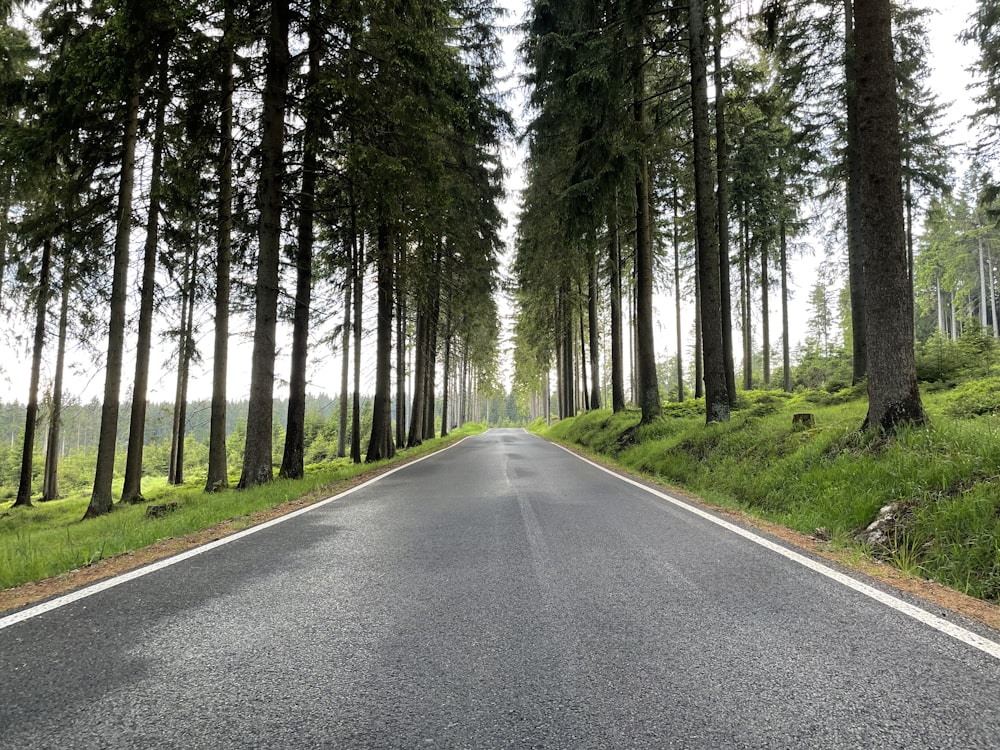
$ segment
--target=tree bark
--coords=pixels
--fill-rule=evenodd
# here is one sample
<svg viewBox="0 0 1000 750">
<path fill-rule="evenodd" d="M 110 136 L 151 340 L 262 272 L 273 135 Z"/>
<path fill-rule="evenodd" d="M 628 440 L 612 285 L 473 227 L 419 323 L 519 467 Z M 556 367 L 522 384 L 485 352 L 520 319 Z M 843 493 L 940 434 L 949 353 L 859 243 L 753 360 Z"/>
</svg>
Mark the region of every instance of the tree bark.
<svg viewBox="0 0 1000 750">
<path fill-rule="evenodd" d="M 427 336 L 427 317 L 424 311 L 418 308 L 416 315 L 414 379 L 412 411 L 409 431 L 406 440 L 407 447 L 416 447 L 422 443 L 424 431 L 423 421 L 426 414 L 424 400 L 426 392 Z"/>
<path fill-rule="evenodd" d="M 590 260 L 588 294 L 588 313 L 591 373 L 592 385 L 590 399 L 590 408 L 595 409 L 601 409 L 600 360 L 598 321 L 599 299 L 599 286 L 597 260 L 592 254 Z"/>
<path fill-rule="evenodd" d="M 344 248 L 348 266 L 345 271 L 344 292 L 344 314 L 342 334 L 341 390 L 340 388 L 337 456 L 341 458 L 346 456 L 348 421 L 349 378 L 350 372 L 350 334 L 351 328 L 352 296 L 353 252 L 350 238 L 348 238 Z"/>
<path fill-rule="evenodd" d="M 195 280 L 197 276 L 198 250 L 200 239 L 196 233 L 183 284 L 178 368 L 172 436 L 172 446 L 168 476 L 168 484 L 179 485 L 184 483 L 184 462 L 188 392 L 190 364 L 194 351 L 194 320 Z"/>
<path fill-rule="evenodd" d="M 314 231 L 318 165 L 319 131 L 322 115 L 318 108 L 321 57 L 323 53 L 323 31 L 320 25 L 320 0 L 311 0 L 308 25 L 308 66 L 304 96 L 305 119 L 303 133 L 303 158 L 298 220 L 298 239 L 295 257 L 296 273 L 288 410 L 282 462 L 279 471 L 279 477 L 297 479 L 304 477 L 305 413 L 310 311 L 312 298 Z"/>
<path fill-rule="evenodd" d="M 401 242 L 395 242 L 394 247 L 395 258 L 394 291 L 396 310 L 396 333 L 395 337 L 396 343 L 395 353 L 396 357 L 395 440 L 397 445 L 402 446 L 406 445 L 406 374 L 406 315 L 407 317 L 405 294 L 402 281 L 404 274 L 404 256 Z"/>
<path fill-rule="evenodd" d="M 153 137 L 149 203 L 143 259 L 143 266 L 132 404 L 124 480 L 121 501 L 127 504 L 144 502 L 141 487 L 149 374 L 158 243 L 159 237 L 160 202 L 166 105 L 169 98 L 169 59 L 170 45 L 166 44 L 160 51 L 157 99 Z"/>
<path fill-rule="evenodd" d="M 701 298 L 701 317 L 707 423 L 727 421 L 730 415 L 729 397 L 725 368 L 721 293 L 721 265 L 719 239 L 716 226 L 717 210 L 712 182 L 710 135 L 707 93 L 707 74 L 705 52 L 704 0 L 690 0 L 688 21 L 690 48 L 696 215 L 698 246 L 698 270 Z"/>
<path fill-rule="evenodd" d="M 390 240 L 390 230 L 385 221 L 380 221 L 377 230 L 376 258 L 378 297 L 378 312 L 376 358 L 376 379 L 372 427 L 366 459 L 368 463 L 390 458 L 395 454 L 391 425 L 391 396 L 393 292 L 394 281 L 393 264 L 393 251 Z"/>
<path fill-rule="evenodd" d="M 46 237 L 42 244 L 41 268 L 37 290 L 36 315 L 28 396 L 18 490 L 13 507 L 31 507 L 34 447 L 37 424 L 38 408 L 38 397 L 41 363 L 45 340 L 45 326 L 50 285 L 50 277 L 52 246 L 51 238 Z"/>
<path fill-rule="evenodd" d="M 125 334 L 127 298 L 127 277 L 129 261 L 129 242 L 130 238 L 139 106 L 138 83 L 133 81 L 133 93 L 128 99 L 124 133 L 122 167 L 119 186 L 117 223 L 112 276 L 111 308 L 109 313 L 108 346 L 105 370 L 105 383 L 98 451 L 93 491 L 84 518 L 96 517 L 110 512 L 112 508 L 112 487 L 116 449 Z"/>
<path fill-rule="evenodd" d="M 71 275 L 69 269 L 68 253 L 63 263 L 63 272 L 56 362 L 52 394 L 51 411 L 41 501 L 47 501 L 59 499 L 58 476 L 58 469 L 60 454 L 62 419 L 63 390 L 68 324 L 69 301 L 71 285 Z"/>
<path fill-rule="evenodd" d="M 791 376 L 789 330 L 788 281 L 787 248 L 787 237 L 785 221 L 783 217 L 779 222 L 779 239 L 781 282 L 782 332 L 783 391 L 791 393 Z"/>
<path fill-rule="evenodd" d="M 718 226 L 723 347 L 723 357 L 729 404 L 732 409 L 736 404 L 736 383 L 733 342 L 730 260 L 729 221 L 730 204 L 728 150 L 725 123 L 726 100 L 722 72 L 723 17 L 722 0 L 716 0 L 714 10 L 714 67 L 713 76 L 715 92 L 716 127 L 717 193 Z"/>
<path fill-rule="evenodd" d="M 865 268 L 866 321 L 868 337 L 868 379 L 869 409 L 863 427 L 889 432 L 905 424 L 923 424 L 926 420 L 917 384 L 914 356 L 913 300 L 908 294 L 907 258 L 901 184 L 901 153 L 891 26 L 891 5 L 889 0 L 857 0 L 854 7 L 858 77 L 857 81 L 859 112 L 858 130 L 861 159 L 861 194 L 863 238 L 866 249 Z"/>
<path fill-rule="evenodd" d="M 847 129 L 847 228 L 849 279 L 852 329 L 853 383 L 857 384 L 865 378 L 867 371 L 867 348 L 866 303 L 865 298 L 866 286 L 864 261 L 866 256 L 865 237 L 862 227 L 861 182 L 861 147 L 859 142 L 858 57 L 855 38 L 856 25 L 853 13 L 854 0 L 845 0 L 845 66 Z"/>
<path fill-rule="evenodd" d="M 230 283 L 232 256 L 233 203 L 232 184 L 234 138 L 233 133 L 234 118 L 233 105 L 235 82 L 232 71 L 235 60 L 233 33 L 235 0 L 224 0 L 222 88 L 220 115 L 219 190 L 218 202 L 219 220 L 217 240 L 214 349 L 209 451 L 206 486 L 206 492 L 214 492 L 229 487 L 226 440 L 227 432 L 227 395 Z"/>
<path fill-rule="evenodd" d="M 674 257 L 675 316 L 676 340 L 677 353 L 676 358 L 676 364 L 678 384 L 677 396 L 679 402 L 683 402 L 685 398 L 683 372 L 683 342 L 681 316 L 680 258 L 679 198 L 676 183 L 673 190 L 673 218 L 672 233 Z"/>
<path fill-rule="evenodd" d="M 271 0 L 265 71 L 262 123 L 258 268 L 255 286 L 256 304 L 249 404 L 244 458 L 239 488 L 244 489 L 273 481 L 272 433 L 273 419 L 273 391 L 276 345 L 275 341 L 279 287 L 279 268 L 281 245 L 282 186 L 284 174 L 284 120 L 290 62 L 288 44 L 289 18 L 289 0 Z"/>
<path fill-rule="evenodd" d="M 620 237 L 616 210 L 609 218 L 609 253 L 608 257 L 610 317 L 611 331 L 612 407 L 614 413 L 622 412 L 626 408 L 623 361 L 621 268 Z"/>
<path fill-rule="evenodd" d="M 452 335 L 450 289 L 445 307 L 444 351 L 443 358 L 443 383 L 441 429 L 441 438 L 446 437 L 449 429 L 449 408 L 450 404 L 449 395 L 450 390 Z"/>
<path fill-rule="evenodd" d="M 770 284 L 768 262 L 768 243 L 766 239 L 761 244 L 761 315 L 763 386 L 767 389 L 770 385 L 770 333 L 769 310 L 769 288 Z"/>
<path fill-rule="evenodd" d="M 361 409 L 360 387 L 361 383 L 361 342 L 363 330 L 362 311 L 365 261 L 364 238 L 358 234 L 356 210 L 352 195 L 350 227 L 353 250 L 353 337 L 353 382 L 351 444 L 351 458 L 353 463 L 360 464 L 362 460 L 361 453 L 361 431 L 360 427 Z"/>
</svg>

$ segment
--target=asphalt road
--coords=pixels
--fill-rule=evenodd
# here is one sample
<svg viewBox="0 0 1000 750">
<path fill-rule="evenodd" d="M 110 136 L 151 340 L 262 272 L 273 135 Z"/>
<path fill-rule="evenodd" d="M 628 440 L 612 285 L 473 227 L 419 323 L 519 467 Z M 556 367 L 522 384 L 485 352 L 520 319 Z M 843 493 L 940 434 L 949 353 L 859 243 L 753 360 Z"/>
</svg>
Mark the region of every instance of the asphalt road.
<svg viewBox="0 0 1000 750">
<path fill-rule="evenodd" d="M 666 500 L 620 480 L 521 430 L 493 430 L 384 478 L 336 501 L 210 551 L 22 621 L 0 620 L 0 748 L 37 748 L 1000 748 L 1000 659 Z"/>
</svg>

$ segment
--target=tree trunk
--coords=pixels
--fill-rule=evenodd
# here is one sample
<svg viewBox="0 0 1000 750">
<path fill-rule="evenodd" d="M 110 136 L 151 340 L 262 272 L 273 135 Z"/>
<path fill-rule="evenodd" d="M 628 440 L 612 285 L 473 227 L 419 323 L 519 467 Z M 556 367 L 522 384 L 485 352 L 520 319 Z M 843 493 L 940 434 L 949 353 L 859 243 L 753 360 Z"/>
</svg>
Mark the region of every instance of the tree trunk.
<svg viewBox="0 0 1000 750">
<path fill-rule="evenodd" d="M 46 501 L 59 499 L 58 476 L 58 468 L 60 456 L 64 372 L 68 325 L 68 318 L 71 277 L 69 269 L 68 253 L 63 265 L 63 271 L 58 336 L 57 354 L 52 394 L 50 422 L 41 500 Z"/>
<path fill-rule="evenodd" d="M 904 424 L 921 424 L 926 421 L 915 374 L 913 300 L 908 294 L 907 257 L 902 203 L 900 141 L 889 0 L 857 0 L 854 7 L 858 68 L 859 142 L 861 158 L 861 195 L 863 236 L 866 249 L 865 268 L 866 322 L 869 339 L 868 356 L 869 410 L 863 426 L 889 432 Z"/>
<path fill-rule="evenodd" d="M 636 197 L 636 305 L 637 367 L 639 394 L 639 405 L 642 413 L 641 422 L 647 424 L 660 415 L 661 409 L 656 370 L 652 297 L 653 293 L 653 254 L 649 208 L 649 178 L 647 158 L 644 154 L 640 156 L 639 173 L 635 183 Z M 636 98 L 634 104 L 635 119 L 639 133 L 644 137 L 646 130 L 644 75 L 641 66 L 636 76 Z"/>
<path fill-rule="evenodd" d="M 447 436 L 449 427 L 449 386 L 451 374 L 451 346 L 452 342 L 451 323 L 451 302 L 449 289 L 445 310 L 444 350 L 443 369 L 443 394 L 442 401 L 441 434 L 442 438 Z"/>
<path fill-rule="evenodd" d="M 288 410 L 282 461 L 279 471 L 279 477 L 297 479 L 304 477 L 304 455 L 306 392 L 310 311 L 313 274 L 314 229 L 318 164 L 319 132 L 323 115 L 318 109 L 321 58 L 323 53 L 323 31 L 320 24 L 320 0 L 311 0 L 308 25 L 308 65 L 303 106 L 305 113 L 303 136 L 303 159 L 298 221 L 298 240 L 295 259 L 296 267 L 296 289 L 294 303 Z"/>
<path fill-rule="evenodd" d="M 690 0 L 688 20 L 690 47 L 696 214 L 701 302 L 701 314 L 707 423 L 729 420 L 730 415 L 729 394 L 726 380 L 721 297 L 721 266 L 719 237 L 716 226 L 717 210 L 712 182 L 710 133 L 709 124 L 705 51 L 704 0 Z"/>
<path fill-rule="evenodd" d="M 396 355 L 395 438 L 396 444 L 400 446 L 406 445 L 406 327 L 406 303 L 402 280 L 404 276 L 404 264 L 403 243 L 398 241 L 394 244 L 395 262 L 395 275 L 394 291 L 396 310 L 396 347 L 395 351 Z"/>
<path fill-rule="evenodd" d="M 980 235 L 978 238 L 978 256 L 980 280 L 980 322 L 984 331 L 988 325 L 988 314 L 987 312 L 988 304 L 985 259 L 983 244 L 983 240 L 981 234 L 982 228 L 980 227 Z"/>
<path fill-rule="evenodd" d="M 614 413 L 623 412 L 626 407 L 624 387 L 622 311 L 620 237 L 618 226 L 617 210 L 609 218 L 609 253 L 608 258 L 611 337 L 612 399 L 612 408 Z"/>
<path fill-rule="evenodd" d="M 348 421 L 348 403 L 349 395 L 351 311 L 353 263 L 353 253 L 351 241 L 348 237 L 344 248 L 348 267 L 345 271 L 344 294 L 344 314 L 342 336 L 341 388 L 340 390 L 337 457 L 342 458 L 346 456 Z"/>
<path fill-rule="evenodd" d="M 128 101 L 124 132 L 122 166 L 119 186 L 117 223 L 112 278 L 111 307 L 109 316 L 108 343 L 100 433 L 93 491 L 84 518 L 100 516 L 112 510 L 112 486 L 117 439 L 123 354 L 124 350 L 127 300 L 128 295 L 127 282 L 130 238 L 139 106 L 138 83 L 133 82 L 133 92 Z"/>
<path fill-rule="evenodd" d="M 582 301 L 578 308 L 579 331 L 580 337 L 580 372 L 581 378 L 580 403 L 582 403 L 585 411 L 591 410 L 590 397 L 590 393 L 587 368 L 586 339 L 584 317 L 584 310 Z M 580 290 L 578 285 L 578 293 L 582 298 L 582 290 Z"/>
<path fill-rule="evenodd" d="M 763 387 L 767 389 L 770 385 L 770 336 L 769 313 L 769 288 L 770 284 L 768 262 L 768 243 L 766 239 L 761 244 L 761 307 L 762 355 L 763 377 Z"/>
<path fill-rule="evenodd" d="M 990 285 L 990 299 L 992 319 L 992 330 L 994 338 L 1000 337 L 1000 330 L 998 330 L 997 315 L 996 294 L 995 277 L 992 258 L 992 251 L 990 245 L 987 243 L 987 266 Z"/>
<path fill-rule="evenodd" d="M 679 198 L 676 183 L 673 189 L 673 220 L 672 233 L 674 257 L 675 316 L 676 338 L 676 346 L 677 350 L 676 363 L 678 386 L 678 402 L 685 401 L 683 363 L 683 343 L 681 313 L 680 260 Z"/>
<path fill-rule="evenodd" d="M 362 460 L 361 453 L 361 432 L 360 428 L 361 410 L 360 388 L 361 382 L 361 343 L 363 328 L 362 310 L 365 261 L 364 238 L 358 235 L 355 204 L 352 198 L 350 228 L 353 251 L 353 313 L 354 317 L 353 328 L 353 382 L 351 444 L 351 458 L 353 463 L 360 464 Z"/>
<path fill-rule="evenodd" d="M 853 13 L 853 0 L 845 0 L 845 70 L 847 125 L 847 229 L 849 280 L 851 307 L 853 358 L 853 383 L 857 384 L 866 377 L 867 369 L 867 339 L 865 294 L 867 285 L 864 275 L 864 264 L 866 253 L 865 236 L 862 230 L 861 181 L 860 162 L 862 157 L 859 144 L 858 59 L 855 36 L 856 25 Z"/>
<path fill-rule="evenodd" d="M 233 201 L 232 184 L 234 139 L 233 134 L 234 117 L 233 102 L 235 83 L 232 71 L 235 63 L 234 42 L 234 0 L 225 0 L 224 6 L 222 85 L 220 117 L 219 192 L 218 200 L 219 222 L 217 240 L 214 349 L 209 451 L 206 485 L 206 492 L 214 492 L 229 487 L 227 457 L 227 395 L 230 281 L 232 257 Z"/>
<path fill-rule="evenodd" d="M 590 357 L 592 387 L 590 397 L 590 409 L 601 409 L 600 362 L 598 321 L 599 299 L 599 287 L 597 261 L 592 254 L 590 260 L 588 294 L 588 310 Z"/>
<path fill-rule="evenodd" d="M 194 319 L 195 281 L 197 277 L 198 249 L 200 238 L 196 232 L 193 249 L 189 259 L 189 266 L 185 273 L 182 301 L 177 383 L 176 387 L 172 438 L 172 446 L 168 476 L 168 483 L 174 485 L 184 484 L 184 462 L 187 404 L 190 364 L 194 351 Z"/>
<path fill-rule="evenodd" d="M 48 300 L 50 288 L 50 275 L 52 248 L 52 240 L 47 236 L 43 242 L 40 275 L 37 289 L 36 314 L 28 399 L 27 404 L 18 491 L 12 507 L 31 507 L 34 447 L 37 424 L 38 408 L 38 397 L 41 363 L 45 340 L 45 326 Z"/>
<path fill-rule="evenodd" d="M 714 76 L 716 124 L 717 199 L 722 326 L 723 344 L 723 356 L 729 404 L 731 408 L 736 406 L 736 384 L 733 342 L 729 235 L 729 183 L 728 146 L 725 127 L 725 116 L 726 102 L 722 71 L 723 19 L 722 0 L 716 0 L 714 10 Z"/>
<path fill-rule="evenodd" d="M 701 262 L 699 258 L 699 252 L 696 239 L 695 246 L 695 316 L 694 325 L 695 329 L 694 368 L 694 395 L 696 399 L 705 397 L 704 382 L 704 369 L 702 340 L 703 336 L 702 321 L 702 298 L 700 272 Z"/>
<path fill-rule="evenodd" d="M 781 283 L 782 330 L 783 391 L 791 393 L 791 378 L 789 328 L 788 289 L 787 246 L 786 225 L 783 217 L 779 222 L 780 259 Z"/>
<path fill-rule="evenodd" d="M 406 440 L 407 447 L 416 447 L 422 443 L 424 431 L 423 421 L 426 414 L 424 400 L 426 392 L 427 338 L 427 317 L 424 311 L 418 308 L 416 315 L 416 324 L 415 337 L 416 347 L 414 369 L 414 378 L 412 412 L 409 431 Z"/>
<path fill-rule="evenodd" d="M 170 45 L 166 44 L 160 51 L 157 100 L 152 148 L 149 204 L 144 249 L 135 370 L 124 480 L 121 501 L 127 504 L 144 502 L 141 487 L 149 373 L 158 243 L 159 235 L 160 201 L 166 105 L 169 98 L 169 59 Z"/>
<path fill-rule="evenodd" d="M 6 275 L 7 257 L 7 251 L 9 240 L 10 209 L 12 200 L 13 184 L 13 175 L 11 170 L 3 169 L 0 172 L 0 313 L 4 312 L 4 294 L 6 289 L 4 281 Z"/>
<path fill-rule="evenodd" d="M 431 298 L 429 307 L 427 329 L 427 347 L 425 367 L 426 374 L 425 378 L 426 390 L 424 397 L 425 410 L 423 438 L 427 440 L 434 439 L 436 431 L 435 420 L 435 401 L 438 334 L 440 322 L 441 293 L 440 286 L 440 278 L 438 274 L 434 274 L 431 283 Z M 435 254 L 435 268 L 440 268 L 442 260 L 442 249 L 439 244 Z"/>
<path fill-rule="evenodd" d="M 390 241 L 390 230 L 384 220 L 378 224 L 377 235 L 376 260 L 378 296 L 378 309 L 375 394 L 372 427 L 366 459 L 368 463 L 390 458 L 395 454 L 391 425 L 392 326 L 394 295 L 393 251 Z"/>
<path fill-rule="evenodd" d="M 279 269 L 281 246 L 281 220 L 284 170 L 284 120 L 290 62 L 288 44 L 289 16 L 289 0 L 271 0 L 265 69 L 265 86 L 263 100 L 260 185 L 259 248 L 257 274 L 255 286 L 256 300 L 254 342 L 251 364 L 251 378 L 245 450 L 239 489 L 246 489 L 273 480 L 272 434 L 273 418 L 273 391 L 276 345 L 275 341 L 279 287 Z"/>
</svg>

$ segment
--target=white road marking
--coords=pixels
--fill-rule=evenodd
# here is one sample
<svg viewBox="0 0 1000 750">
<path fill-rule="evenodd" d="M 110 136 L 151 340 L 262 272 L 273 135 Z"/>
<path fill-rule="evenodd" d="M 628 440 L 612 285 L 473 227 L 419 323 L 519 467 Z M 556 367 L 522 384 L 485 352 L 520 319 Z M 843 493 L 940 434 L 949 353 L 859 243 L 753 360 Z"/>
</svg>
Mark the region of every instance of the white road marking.
<svg viewBox="0 0 1000 750">
<path fill-rule="evenodd" d="M 561 448 L 574 457 L 614 477 L 673 505 L 696 515 L 748 540 L 906 615 L 963 643 L 1000 660 L 1000 644 L 976 633 L 930 613 L 923 609 L 844 574 L 826 565 L 776 543 L 679 499 L 598 464 L 556 443 L 550 443 Z"/>
<path fill-rule="evenodd" d="M 467 436 L 453 444 L 391 469 L 347 490 L 298 510 L 206 544 L 113 577 L 106 579 L 7 616 L 0 618 L 0 630 L 4 629 L 133 580 L 174 565 L 224 545 L 231 543 L 342 499 L 375 483 L 395 473 L 456 446 L 472 436 Z"/>
</svg>

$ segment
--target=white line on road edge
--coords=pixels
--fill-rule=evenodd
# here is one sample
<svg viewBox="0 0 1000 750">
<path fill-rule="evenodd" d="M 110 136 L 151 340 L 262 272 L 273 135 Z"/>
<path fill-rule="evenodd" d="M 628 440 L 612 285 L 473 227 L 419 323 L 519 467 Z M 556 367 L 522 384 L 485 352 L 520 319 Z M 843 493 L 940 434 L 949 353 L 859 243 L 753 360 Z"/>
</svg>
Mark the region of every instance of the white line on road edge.
<svg viewBox="0 0 1000 750">
<path fill-rule="evenodd" d="M 467 436 L 451 445 L 388 470 L 352 488 L 298 510 L 206 544 L 96 583 L 10 615 L 0 618 L 0 630 L 30 619 L 146 575 L 171 566 L 214 549 L 246 537 L 341 499 L 365 488 L 397 472 L 437 455 L 462 443 L 472 436 Z"/>
<path fill-rule="evenodd" d="M 826 565 L 776 543 L 692 505 L 587 459 L 561 445 L 552 443 L 582 461 L 608 474 L 680 508 L 690 512 L 748 540 L 896 610 L 965 644 L 977 649 L 1000 660 L 1000 644 L 962 627 L 934 615 L 921 608 L 842 573 Z"/>
</svg>

